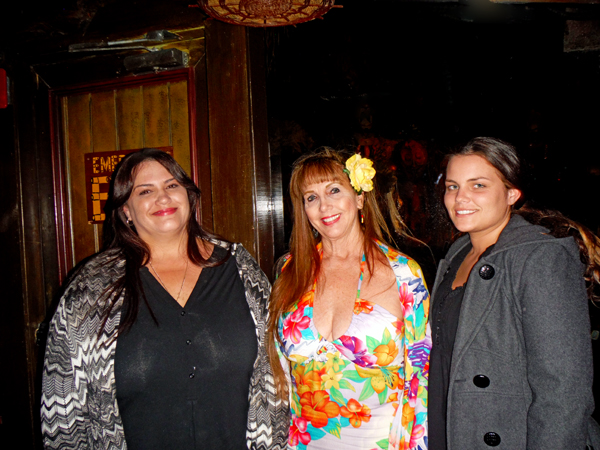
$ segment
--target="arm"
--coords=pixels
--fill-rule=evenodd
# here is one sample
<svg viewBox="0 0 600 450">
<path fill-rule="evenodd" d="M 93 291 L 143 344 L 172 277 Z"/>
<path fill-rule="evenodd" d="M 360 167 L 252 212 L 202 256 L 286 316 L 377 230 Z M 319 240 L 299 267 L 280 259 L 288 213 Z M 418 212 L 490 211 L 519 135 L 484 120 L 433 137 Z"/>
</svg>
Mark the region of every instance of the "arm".
<svg viewBox="0 0 600 450">
<path fill-rule="evenodd" d="M 535 248 L 524 262 L 519 282 L 514 294 L 520 301 L 526 357 L 527 380 L 532 392 L 532 402 L 528 412 L 527 435 L 527 450 L 554 448 L 558 449 L 585 448 L 587 432 L 587 421 L 593 409 L 592 382 L 592 364 L 587 297 L 578 252 L 574 244 L 570 250 L 555 241 Z"/>
<path fill-rule="evenodd" d="M 427 409 L 428 395 L 427 391 L 429 364 L 429 357 L 431 346 L 431 334 L 428 321 L 429 299 L 429 294 L 423 280 L 421 270 L 417 263 L 409 259 L 410 269 L 413 275 L 408 280 L 404 278 L 400 284 L 400 298 L 403 303 L 405 335 L 404 340 L 405 370 L 405 377 L 404 394 L 393 424 L 391 436 L 396 433 L 401 432 L 400 439 L 405 442 L 405 447 L 400 446 L 400 448 L 412 449 L 426 449 L 425 440 L 427 436 Z"/>
<path fill-rule="evenodd" d="M 269 449 L 275 450 L 287 448 L 287 435 L 289 427 L 289 409 L 288 404 L 277 397 L 273 375 L 266 347 L 266 333 L 268 321 L 268 301 L 271 286 L 267 278 L 251 255 L 241 245 L 237 245 L 234 249 L 237 266 L 243 283 L 246 296 L 257 331 L 258 345 L 258 354 L 250 381 L 248 418 L 246 438 L 248 449 L 264 450 Z"/>
<path fill-rule="evenodd" d="M 80 397 L 81 392 L 76 387 L 76 376 L 73 364 L 73 355 L 74 347 L 70 334 L 67 303 L 64 296 L 50 324 L 50 326 L 44 362 L 42 384 L 42 397 L 41 412 L 42 432 L 45 449 L 87 449 L 86 419 Z"/>
</svg>

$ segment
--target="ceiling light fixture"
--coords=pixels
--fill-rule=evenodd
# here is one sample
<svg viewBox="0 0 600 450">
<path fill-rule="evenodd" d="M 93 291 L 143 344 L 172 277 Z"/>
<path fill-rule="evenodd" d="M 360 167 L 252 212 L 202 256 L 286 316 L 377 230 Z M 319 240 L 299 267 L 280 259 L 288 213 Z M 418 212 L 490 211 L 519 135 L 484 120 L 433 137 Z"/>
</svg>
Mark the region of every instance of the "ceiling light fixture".
<svg viewBox="0 0 600 450">
<path fill-rule="evenodd" d="M 334 7 L 341 7 L 341 5 L 334 5 L 334 0 L 196 0 L 209 16 L 222 21 L 234 24 L 255 27 L 267 27 L 291 25 L 309 21 L 320 17 Z"/>
</svg>

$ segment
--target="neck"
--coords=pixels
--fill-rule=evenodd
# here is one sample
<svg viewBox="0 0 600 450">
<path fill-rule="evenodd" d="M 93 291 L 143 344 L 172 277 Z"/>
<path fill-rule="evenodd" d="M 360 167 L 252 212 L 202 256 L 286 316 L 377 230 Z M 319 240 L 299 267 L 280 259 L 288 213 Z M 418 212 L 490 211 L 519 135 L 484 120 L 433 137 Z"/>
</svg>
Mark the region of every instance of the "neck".
<svg viewBox="0 0 600 450">
<path fill-rule="evenodd" d="M 181 233 L 180 235 L 169 238 L 154 239 L 144 240 L 150 249 L 150 256 L 152 260 L 157 261 L 181 260 L 183 258 L 187 258 L 187 233 Z"/>
<path fill-rule="evenodd" d="M 343 259 L 356 257 L 357 255 L 361 256 L 363 251 L 364 237 L 362 231 L 359 232 L 349 237 L 335 240 L 331 240 L 324 238 L 322 239 L 323 249 L 323 257 L 326 258 L 331 257 Z"/>
<path fill-rule="evenodd" d="M 504 229 L 510 220 L 510 214 L 508 214 L 506 218 L 496 227 L 490 230 L 486 230 L 485 232 L 475 232 L 469 233 L 470 238 L 472 246 L 473 247 L 471 252 L 476 255 L 479 256 L 484 253 L 486 249 L 497 242 L 501 233 Z"/>
</svg>

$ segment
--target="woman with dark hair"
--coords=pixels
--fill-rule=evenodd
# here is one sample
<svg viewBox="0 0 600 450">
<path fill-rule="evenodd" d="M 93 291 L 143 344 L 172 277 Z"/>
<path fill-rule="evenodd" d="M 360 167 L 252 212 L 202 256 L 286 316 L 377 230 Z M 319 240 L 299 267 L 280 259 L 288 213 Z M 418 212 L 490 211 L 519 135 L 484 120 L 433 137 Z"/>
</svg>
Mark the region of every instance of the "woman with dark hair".
<svg viewBox="0 0 600 450">
<path fill-rule="evenodd" d="M 264 337 L 268 308 L 269 282 L 249 253 L 240 244 L 231 244 L 202 229 L 195 217 L 201 192 L 170 155 L 155 149 L 145 149 L 125 157 L 114 172 L 106 223 L 106 250 L 93 257 L 71 278 L 51 323 L 44 364 L 41 417 L 45 447 L 60 449 L 239 449 L 244 447 L 260 449 L 282 449 L 286 446 L 288 414 L 287 405 L 276 397 Z"/>
<path fill-rule="evenodd" d="M 289 439 L 290 449 L 426 449 L 427 380 L 430 340 L 427 318 L 429 296 L 419 265 L 409 257 L 390 247 L 383 239 L 391 235 L 377 203 L 377 191 L 372 180 L 375 174 L 371 161 L 358 155 L 351 156 L 326 148 L 318 152 L 302 156 L 294 165 L 290 183 L 290 190 L 294 211 L 294 225 L 290 242 L 290 253 L 284 259 L 272 292 L 270 314 L 270 355 L 279 392 L 290 391 L 292 418 Z"/>
<path fill-rule="evenodd" d="M 586 282 L 590 299 L 594 299 L 593 290 L 599 279 L 600 242 L 590 231 L 557 213 L 517 206 L 523 202 L 520 162 L 514 147 L 498 139 L 479 136 L 446 159 L 444 204 L 454 225 L 464 235 L 455 242 L 439 265 L 433 289 L 431 308 L 432 338 L 429 415 L 429 449 L 434 450 L 471 450 L 495 447 L 513 450 L 598 448 L 598 426 L 591 418 L 594 407 L 592 392 L 592 360 Z"/>
</svg>

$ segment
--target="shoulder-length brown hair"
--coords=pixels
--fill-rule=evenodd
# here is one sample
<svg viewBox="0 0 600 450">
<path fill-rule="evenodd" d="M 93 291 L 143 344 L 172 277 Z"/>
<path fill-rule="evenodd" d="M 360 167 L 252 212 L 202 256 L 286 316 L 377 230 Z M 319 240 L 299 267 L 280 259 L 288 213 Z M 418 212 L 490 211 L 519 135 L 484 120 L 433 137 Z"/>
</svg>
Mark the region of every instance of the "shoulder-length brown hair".
<svg viewBox="0 0 600 450">
<path fill-rule="evenodd" d="M 190 210 L 187 226 L 187 255 L 193 263 L 201 267 L 210 267 L 218 265 L 225 261 L 229 253 L 223 258 L 217 258 L 214 253 L 209 258 L 204 257 L 198 246 L 198 237 L 201 243 L 211 239 L 223 239 L 203 229 L 197 220 L 196 215 L 200 202 L 200 190 L 173 157 L 163 151 L 152 148 L 146 148 L 126 156 L 118 165 L 112 177 L 108 200 L 105 207 L 106 217 L 104 225 L 104 250 L 116 250 L 116 258 L 124 258 L 126 262 L 124 275 L 104 294 L 115 303 L 124 292 L 124 307 L 118 331 L 124 331 L 133 324 L 137 316 L 140 301 L 146 301 L 143 290 L 139 272 L 141 267 L 148 263 L 151 255 L 149 247 L 138 235 L 134 225 L 127 224 L 127 219 L 123 211 L 123 207 L 131 196 L 135 178 L 142 164 L 151 161 L 159 162 L 187 192 Z M 112 303 L 105 314 L 105 321 L 109 316 L 114 304 Z"/>
<path fill-rule="evenodd" d="M 285 376 L 278 358 L 275 340 L 281 341 L 278 334 L 278 321 L 283 313 L 290 311 L 296 301 L 308 290 L 319 275 L 321 266 L 321 258 L 316 246 L 321 240 L 320 235 L 315 235 L 304 209 L 303 189 L 310 184 L 331 181 L 343 183 L 352 189 L 348 176 L 344 171 L 346 160 L 353 154 L 324 147 L 315 152 L 303 155 L 294 163 L 289 187 L 293 210 L 293 227 L 290 240 L 290 259 L 285 269 L 278 277 L 274 284 L 270 299 L 269 335 L 268 346 L 278 391 L 282 396 L 287 390 Z M 362 211 L 357 211 L 357 221 L 360 213 L 364 216 L 361 226 L 364 235 L 363 248 L 367 264 L 367 270 L 372 273 L 375 261 L 381 253 L 375 241 L 378 240 L 385 243 L 387 238 L 391 240 L 392 236 L 378 205 L 378 185 L 374 182 L 374 190 L 362 193 L 364 199 Z"/>
</svg>

